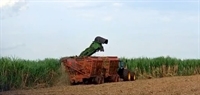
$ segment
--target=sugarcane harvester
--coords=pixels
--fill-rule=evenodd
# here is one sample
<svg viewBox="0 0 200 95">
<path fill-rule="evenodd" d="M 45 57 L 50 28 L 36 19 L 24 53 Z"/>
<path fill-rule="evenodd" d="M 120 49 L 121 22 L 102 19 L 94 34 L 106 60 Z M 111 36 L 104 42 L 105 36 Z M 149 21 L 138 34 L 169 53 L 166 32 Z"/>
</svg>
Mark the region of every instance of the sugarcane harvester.
<svg viewBox="0 0 200 95">
<path fill-rule="evenodd" d="M 93 83 L 100 84 L 106 82 L 119 82 L 120 80 L 121 79 L 125 81 L 134 81 L 135 79 L 135 74 L 126 68 L 126 64 L 116 56 L 91 56 L 95 53 L 101 51 L 99 52 L 104 52 L 104 49 L 103 44 L 108 44 L 108 39 L 102 38 L 104 37 L 97 36 L 88 48 L 81 52 L 79 56 L 64 57 L 60 59 L 62 65 L 64 65 L 68 74 L 69 78 L 71 84 L 82 83 Z"/>
</svg>

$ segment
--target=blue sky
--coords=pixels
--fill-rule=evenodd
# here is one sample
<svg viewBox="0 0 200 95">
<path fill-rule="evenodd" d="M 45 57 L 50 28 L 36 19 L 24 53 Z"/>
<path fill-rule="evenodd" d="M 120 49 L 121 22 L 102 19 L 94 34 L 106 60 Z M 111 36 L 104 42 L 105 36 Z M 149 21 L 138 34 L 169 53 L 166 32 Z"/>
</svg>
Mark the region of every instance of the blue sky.
<svg viewBox="0 0 200 95">
<path fill-rule="evenodd" d="M 0 0 L 1 17 L 0 20 L 1 24 L 0 56 L 12 56 L 27 59 L 59 58 L 65 56 L 78 55 L 86 48 L 90 45 L 96 36 L 101 36 L 108 39 L 109 43 L 104 46 L 105 52 L 98 52 L 93 55 L 96 56 L 113 56 L 133 58 L 138 57 L 148 57 L 169 56 L 183 59 L 186 58 L 200 58 L 199 19 L 199 0 L 125 0 L 86 0 L 88 1 L 80 0 L 26 0 Z"/>
</svg>

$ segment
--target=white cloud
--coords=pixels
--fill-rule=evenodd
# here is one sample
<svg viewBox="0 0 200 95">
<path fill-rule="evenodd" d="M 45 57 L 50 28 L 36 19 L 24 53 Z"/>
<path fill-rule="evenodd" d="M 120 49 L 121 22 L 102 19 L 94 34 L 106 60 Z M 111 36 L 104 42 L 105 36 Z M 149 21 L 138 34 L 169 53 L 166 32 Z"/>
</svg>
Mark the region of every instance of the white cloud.
<svg viewBox="0 0 200 95">
<path fill-rule="evenodd" d="M 1 0 L 0 3 L 0 8 L 4 7 L 5 6 L 11 6 L 17 1 L 13 0 Z"/>
<path fill-rule="evenodd" d="M 27 5 L 26 0 L 1 0 L 0 3 L 0 8 L 2 12 L 2 16 L 1 19 L 6 19 L 4 18 L 11 17 L 17 15 L 18 15 L 19 12 L 27 9 Z"/>
<path fill-rule="evenodd" d="M 7 7 L 12 7 L 16 5 L 17 3 L 21 2 L 25 2 L 25 0 L 1 0 L 0 3 L 0 8 Z"/>
</svg>

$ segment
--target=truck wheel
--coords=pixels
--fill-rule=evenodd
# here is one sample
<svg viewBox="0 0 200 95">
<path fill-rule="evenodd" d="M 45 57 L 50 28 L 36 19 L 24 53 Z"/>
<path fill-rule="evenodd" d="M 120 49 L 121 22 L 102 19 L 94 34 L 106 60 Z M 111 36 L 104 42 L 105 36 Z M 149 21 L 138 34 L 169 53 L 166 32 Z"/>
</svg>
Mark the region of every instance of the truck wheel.
<svg viewBox="0 0 200 95">
<path fill-rule="evenodd" d="M 115 77 L 115 82 L 119 82 L 120 78 L 119 74 L 118 76 L 117 74 Z"/>
<path fill-rule="evenodd" d="M 102 78 L 100 76 L 96 76 L 98 77 L 95 77 L 95 83 L 97 84 L 101 84 L 102 82 Z"/>
<path fill-rule="evenodd" d="M 104 82 L 104 77 L 102 75 L 101 80 L 101 84 L 105 83 Z"/>
<path fill-rule="evenodd" d="M 75 80 L 72 80 L 70 83 L 70 85 L 75 85 L 75 83 L 76 85 Z"/>
<path fill-rule="evenodd" d="M 131 81 L 135 81 L 136 79 L 135 73 L 131 73 Z"/>
<path fill-rule="evenodd" d="M 87 84 L 91 83 L 91 80 L 89 79 L 83 79 L 83 84 Z"/>
<path fill-rule="evenodd" d="M 124 68 L 123 75 L 123 80 L 126 81 L 130 81 L 131 79 L 131 74 L 129 70 L 125 69 Z"/>
</svg>

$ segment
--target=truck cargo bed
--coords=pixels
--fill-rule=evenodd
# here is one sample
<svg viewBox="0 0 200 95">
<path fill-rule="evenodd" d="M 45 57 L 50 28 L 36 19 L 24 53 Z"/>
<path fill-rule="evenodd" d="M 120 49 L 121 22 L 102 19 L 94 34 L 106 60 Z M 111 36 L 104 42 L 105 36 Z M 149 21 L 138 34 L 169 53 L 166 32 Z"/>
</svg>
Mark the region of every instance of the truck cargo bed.
<svg viewBox="0 0 200 95">
<path fill-rule="evenodd" d="M 69 77 L 70 83 L 77 83 L 81 82 L 98 83 L 103 83 L 107 81 L 119 81 L 119 76 L 117 72 L 118 67 L 119 63 L 119 61 L 118 57 L 112 56 L 98 57 L 100 56 L 91 56 L 89 57 L 67 57 L 61 58 L 61 65 L 62 63 L 65 67 Z"/>
</svg>

